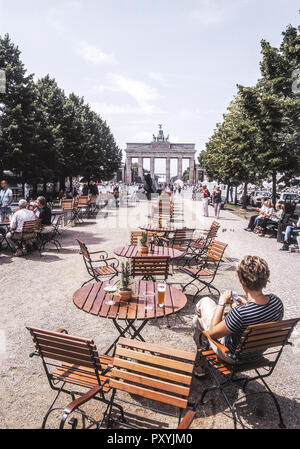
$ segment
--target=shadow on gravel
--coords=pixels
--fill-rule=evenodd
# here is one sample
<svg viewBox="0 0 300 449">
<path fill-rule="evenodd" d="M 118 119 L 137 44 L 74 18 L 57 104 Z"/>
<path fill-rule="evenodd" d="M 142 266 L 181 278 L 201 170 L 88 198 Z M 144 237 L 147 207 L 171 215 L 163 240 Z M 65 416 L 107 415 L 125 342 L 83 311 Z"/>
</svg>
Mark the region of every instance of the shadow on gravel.
<svg viewBox="0 0 300 449">
<path fill-rule="evenodd" d="M 245 396 L 241 389 L 236 384 L 225 389 L 231 403 L 239 399 L 236 405 L 237 429 L 275 429 L 279 428 L 279 417 L 274 402 L 269 394 L 265 394 L 266 390 L 262 384 L 257 381 L 252 381 L 247 388 L 247 395 Z M 229 418 L 232 422 L 232 429 L 234 425 L 231 412 L 224 399 L 219 391 L 208 392 L 205 398 L 205 405 L 198 404 L 196 419 L 211 417 L 219 413 L 223 413 L 225 417 Z M 276 386 L 271 389 L 280 405 L 282 415 L 286 428 L 299 428 L 300 422 L 300 405 L 294 400 L 276 394 Z M 212 385 L 213 383 L 208 375 L 202 379 L 193 378 L 191 393 L 193 402 L 199 400 L 204 389 Z M 251 392 L 257 393 L 251 396 Z"/>
</svg>

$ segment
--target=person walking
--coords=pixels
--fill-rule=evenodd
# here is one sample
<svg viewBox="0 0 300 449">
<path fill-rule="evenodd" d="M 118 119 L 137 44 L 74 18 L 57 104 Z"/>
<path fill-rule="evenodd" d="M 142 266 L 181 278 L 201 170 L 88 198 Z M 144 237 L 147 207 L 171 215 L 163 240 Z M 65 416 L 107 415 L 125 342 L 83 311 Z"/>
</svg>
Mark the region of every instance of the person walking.
<svg viewBox="0 0 300 449">
<path fill-rule="evenodd" d="M 221 196 L 221 191 L 220 186 L 217 186 L 215 190 L 212 195 L 212 203 L 214 207 L 215 217 L 215 218 L 219 219 L 219 217 L 221 206 L 222 201 Z"/>
<path fill-rule="evenodd" d="M 207 217 L 209 216 L 208 209 L 208 203 L 210 195 L 210 193 L 205 183 L 204 185 L 203 183 L 201 192 L 203 207 L 203 214 L 206 218 Z"/>
<path fill-rule="evenodd" d="M 13 201 L 13 195 L 12 190 L 8 188 L 7 182 L 5 180 L 1 181 L 0 200 L 0 222 L 3 222 L 6 215 L 11 213 L 11 209 L 10 206 Z"/>
</svg>

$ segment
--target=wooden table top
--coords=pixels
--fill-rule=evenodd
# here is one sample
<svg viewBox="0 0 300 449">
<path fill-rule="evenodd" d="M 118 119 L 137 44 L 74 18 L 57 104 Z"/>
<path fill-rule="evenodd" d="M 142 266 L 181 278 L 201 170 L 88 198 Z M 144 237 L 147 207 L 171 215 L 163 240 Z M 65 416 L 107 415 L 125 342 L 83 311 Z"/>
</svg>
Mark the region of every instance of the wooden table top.
<svg viewBox="0 0 300 449">
<path fill-rule="evenodd" d="M 173 232 L 177 229 L 181 229 L 182 228 L 178 228 L 172 225 L 163 226 L 159 227 L 158 224 L 148 224 L 144 225 L 139 227 L 139 228 L 146 231 L 161 232 Z"/>
<path fill-rule="evenodd" d="M 109 285 L 109 281 L 99 282 L 86 285 L 75 292 L 73 296 L 73 303 L 81 310 L 87 313 L 105 318 L 124 320 L 144 320 L 167 316 L 180 311 L 187 304 L 187 296 L 180 290 L 167 284 L 165 296 L 165 303 L 163 307 L 159 307 L 157 301 L 157 286 L 159 282 L 147 281 L 142 280 L 137 282 L 137 286 L 138 294 L 129 301 L 120 301 L 120 296 L 114 295 L 115 304 L 111 305 L 105 304 L 112 297 L 104 291 L 104 286 Z M 146 300 L 144 296 L 144 292 L 154 292 L 156 293 L 153 299 L 153 306 L 152 310 L 146 309 Z"/>
<path fill-rule="evenodd" d="M 144 257 L 150 256 L 152 257 L 157 256 L 175 258 L 182 256 L 183 252 L 177 249 L 170 247 L 158 246 L 154 246 L 154 252 L 152 253 L 148 252 L 147 254 L 143 254 Z M 129 258 L 135 257 L 139 255 L 139 250 L 138 246 L 132 245 L 125 245 L 114 250 L 114 254 L 118 256 Z"/>
</svg>

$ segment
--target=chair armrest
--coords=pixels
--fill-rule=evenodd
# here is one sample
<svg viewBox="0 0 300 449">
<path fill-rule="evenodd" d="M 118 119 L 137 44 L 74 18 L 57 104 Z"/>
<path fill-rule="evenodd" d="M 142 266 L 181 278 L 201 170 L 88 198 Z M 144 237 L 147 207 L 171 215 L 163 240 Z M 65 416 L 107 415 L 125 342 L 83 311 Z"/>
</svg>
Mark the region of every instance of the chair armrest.
<svg viewBox="0 0 300 449">
<path fill-rule="evenodd" d="M 90 252 L 89 250 L 89 254 L 98 254 L 103 253 L 107 255 L 105 257 L 107 258 L 108 257 L 108 253 L 106 251 L 103 250 L 101 251 Z"/>
<path fill-rule="evenodd" d="M 60 425 L 60 429 L 63 429 L 66 420 L 69 414 L 71 413 L 79 407 L 93 398 L 96 394 L 100 392 L 105 384 L 109 382 L 108 381 L 107 379 L 101 386 L 96 386 L 80 397 L 71 402 L 64 410 L 64 414 L 61 420 Z"/>
<path fill-rule="evenodd" d="M 181 422 L 179 424 L 177 428 L 178 429 L 188 429 L 195 417 L 196 413 L 196 412 L 192 410 L 188 410 Z"/>
<path fill-rule="evenodd" d="M 207 331 L 202 331 L 202 334 L 209 340 L 219 349 L 224 353 L 229 352 L 229 350 L 228 348 L 212 338 Z"/>
<path fill-rule="evenodd" d="M 96 260 L 92 260 L 90 261 L 94 263 L 99 262 L 104 262 L 106 266 L 108 266 L 110 265 L 106 262 L 112 260 L 113 260 L 117 262 L 116 266 L 118 267 L 119 265 L 119 260 L 116 258 L 113 257 L 109 258 Z"/>
<path fill-rule="evenodd" d="M 109 257 L 111 258 L 107 258 L 103 260 L 106 264 L 106 266 L 107 264 L 108 266 L 107 261 L 113 260 L 116 261 L 117 265 L 116 263 L 117 268 L 119 265 L 119 261 L 118 259 L 114 257 Z M 114 265 L 115 265 L 115 263 L 111 264 Z"/>
<path fill-rule="evenodd" d="M 58 333 L 63 333 L 68 334 L 67 330 L 63 329 L 64 328 L 60 328 L 55 331 Z"/>
</svg>

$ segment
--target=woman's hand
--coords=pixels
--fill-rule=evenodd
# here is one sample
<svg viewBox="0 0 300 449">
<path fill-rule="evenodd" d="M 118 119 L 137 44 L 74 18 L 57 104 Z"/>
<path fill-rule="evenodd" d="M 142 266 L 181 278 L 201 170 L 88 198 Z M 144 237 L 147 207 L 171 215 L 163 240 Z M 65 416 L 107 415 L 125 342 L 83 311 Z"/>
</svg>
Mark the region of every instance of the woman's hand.
<svg viewBox="0 0 300 449">
<path fill-rule="evenodd" d="M 224 302 L 226 304 L 232 303 L 232 292 L 231 290 L 227 290 L 225 291 L 220 295 L 219 300 L 220 301 Z"/>
</svg>

